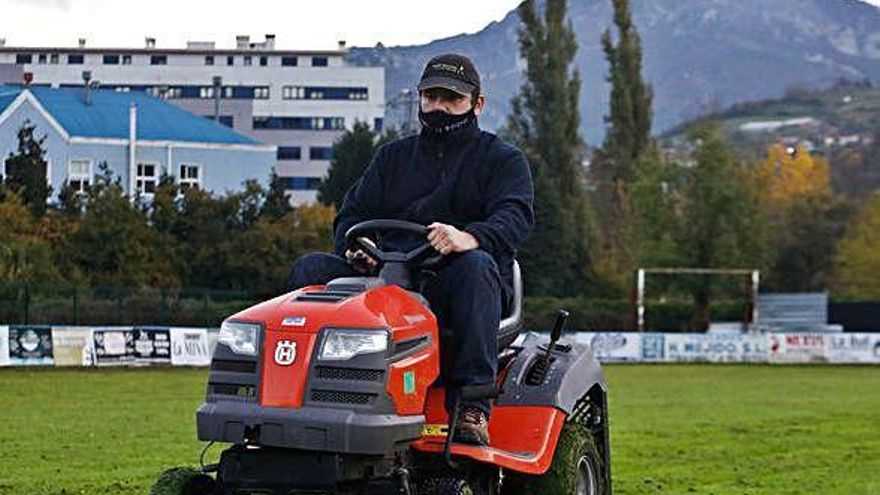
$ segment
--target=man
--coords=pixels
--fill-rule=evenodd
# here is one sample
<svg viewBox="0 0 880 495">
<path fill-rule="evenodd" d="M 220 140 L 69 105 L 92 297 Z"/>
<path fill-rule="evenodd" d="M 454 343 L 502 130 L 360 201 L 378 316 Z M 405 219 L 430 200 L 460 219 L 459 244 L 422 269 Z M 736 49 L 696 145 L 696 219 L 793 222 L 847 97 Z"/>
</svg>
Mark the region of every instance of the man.
<svg viewBox="0 0 880 495">
<path fill-rule="evenodd" d="M 447 410 L 461 386 L 494 384 L 497 368 L 497 332 L 503 309 L 512 301 L 512 263 L 516 250 L 533 226 L 533 187 L 528 163 L 520 151 L 478 127 L 477 120 L 485 106 L 485 96 L 481 91 L 479 74 L 468 57 L 449 53 L 429 60 L 419 81 L 421 134 L 398 140 L 381 148 L 358 182 L 349 190 L 334 223 L 336 255 L 310 254 L 296 261 L 290 276 L 290 288 L 325 283 L 332 279 L 367 272 L 376 266 L 374 260 L 363 260 L 363 253 L 346 250 L 345 231 L 360 221 L 380 218 L 405 220 L 427 225 L 429 243 L 446 258 L 446 262 L 426 287 L 426 295 L 443 331 L 441 346 L 445 349 L 440 371 L 447 389 Z M 461 416 L 453 437 L 456 442 L 487 445 L 488 441 L 488 420 L 491 407 L 488 400 L 462 402 Z"/>
</svg>

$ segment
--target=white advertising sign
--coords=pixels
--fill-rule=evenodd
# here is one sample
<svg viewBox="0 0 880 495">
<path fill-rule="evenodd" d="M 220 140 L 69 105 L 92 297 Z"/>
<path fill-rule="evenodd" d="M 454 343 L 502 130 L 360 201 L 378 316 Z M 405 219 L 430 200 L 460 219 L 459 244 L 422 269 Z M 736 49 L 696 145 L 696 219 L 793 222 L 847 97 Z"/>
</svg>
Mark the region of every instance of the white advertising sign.
<svg viewBox="0 0 880 495">
<path fill-rule="evenodd" d="M 773 363 L 797 363 L 826 362 L 826 343 L 831 334 L 809 333 L 768 333 L 769 361 Z"/>
<path fill-rule="evenodd" d="M 10 364 L 9 353 L 9 343 L 8 326 L 0 326 L 0 366 L 7 366 Z"/>
<path fill-rule="evenodd" d="M 854 364 L 863 363 L 880 363 L 880 334 L 862 333 L 843 333 L 839 334 L 832 334 L 827 336 L 825 354 L 828 361 L 834 363 L 850 363 Z"/>
<path fill-rule="evenodd" d="M 80 327 L 52 327 L 52 340 L 54 352 L 54 362 L 55 366 L 90 366 L 92 363 L 92 338 L 91 329 Z"/>
<path fill-rule="evenodd" d="M 171 361 L 172 365 L 187 366 L 206 366 L 210 365 L 211 355 L 208 339 L 208 332 L 202 328 L 171 328 Z"/>
<path fill-rule="evenodd" d="M 585 332 L 577 334 L 577 341 L 590 345 L 595 357 L 601 362 L 638 362 L 641 358 L 641 334 L 629 332 L 613 332 L 593 333 Z"/>
<path fill-rule="evenodd" d="M 665 339 L 665 360 L 674 362 L 679 361 L 688 362 L 692 361 L 711 362 L 759 362 L 767 360 L 767 343 L 765 335 L 741 334 L 666 334 Z"/>
</svg>

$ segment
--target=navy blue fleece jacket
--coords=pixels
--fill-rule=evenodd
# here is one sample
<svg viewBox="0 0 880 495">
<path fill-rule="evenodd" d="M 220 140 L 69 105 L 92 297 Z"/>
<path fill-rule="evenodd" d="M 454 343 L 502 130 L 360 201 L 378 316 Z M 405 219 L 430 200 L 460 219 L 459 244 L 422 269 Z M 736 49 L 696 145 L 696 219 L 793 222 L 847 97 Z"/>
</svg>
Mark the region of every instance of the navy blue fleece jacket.
<svg viewBox="0 0 880 495">
<path fill-rule="evenodd" d="M 493 256 L 498 264 L 506 289 L 510 287 L 512 261 L 517 249 L 527 236 L 534 223 L 533 202 L 533 187 L 529 165 L 523 153 L 491 133 L 483 131 L 474 123 L 439 139 L 424 133 L 395 141 L 380 148 L 361 178 L 350 189 L 334 222 L 335 250 L 341 256 L 345 251 L 345 231 L 360 221 L 382 218 L 406 220 L 426 225 L 436 222 L 448 224 L 472 234 L 479 241 L 479 247 Z M 411 246 L 396 246 L 404 250 Z"/>
</svg>

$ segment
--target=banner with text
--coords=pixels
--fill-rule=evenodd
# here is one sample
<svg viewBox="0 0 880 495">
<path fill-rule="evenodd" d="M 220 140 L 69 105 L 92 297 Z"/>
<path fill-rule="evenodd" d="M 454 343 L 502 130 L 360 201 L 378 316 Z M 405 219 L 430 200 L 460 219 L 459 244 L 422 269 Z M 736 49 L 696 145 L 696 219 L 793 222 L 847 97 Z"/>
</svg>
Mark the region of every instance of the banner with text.
<svg viewBox="0 0 880 495">
<path fill-rule="evenodd" d="M 89 366 L 93 365 L 92 331 L 90 328 L 77 327 L 52 327 L 52 340 L 55 366 Z"/>
<path fill-rule="evenodd" d="M 170 328 L 171 346 L 171 362 L 173 365 L 188 366 L 206 366 L 210 365 L 212 350 L 209 345 L 207 329 L 202 328 Z"/>
<path fill-rule="evenodd" d="M 98 366 L 131 365 L 171 364 L 171 344 L 170 329 L 166 328 L 138 327 L 130 328 L 96 328 L 93 332 L 93 343 L 94 363 Z"/>
<path fill-rule="evenodd" d="M 761 362 L 767 360 L 767 340 L 765 336 L 760 334 L 667 334 L 664 339 L 665 343 L 664 350 L 665 360 L 676 362 Z"/>
<path fill-rule="evenodd" d="M 616 332 L 596 333 L 585 332 L 577 334 L 576 339 L 577 341 L 588 344 L 592 349 L 595 357 L 601 362 L 638 362 L 641 358 L 642 349 L 641 346 L 641 340 L 642 334 L 631 332 Z"/>
</svg>

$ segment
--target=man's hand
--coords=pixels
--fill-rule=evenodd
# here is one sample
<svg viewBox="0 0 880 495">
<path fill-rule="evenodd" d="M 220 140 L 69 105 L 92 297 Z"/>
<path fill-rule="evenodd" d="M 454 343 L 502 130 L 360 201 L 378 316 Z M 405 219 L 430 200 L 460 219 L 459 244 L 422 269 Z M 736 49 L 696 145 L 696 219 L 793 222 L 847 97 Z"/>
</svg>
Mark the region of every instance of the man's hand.
<svg viewBox="0 0 880 495">
<path fill-rule="evenodd" d="M 368 273 L 374 269 L 377 265 L 377 261 L 365 253 L 363 250 L 358 249 L 354 251 L 346 250 L 345 256 L 349 264 L 357 271 L 364 274 Z M 375 243 L 367 237 L 360 237 L 359 240 L 375 247 Z"/>
<path fill-rule="evenodd" d="M 444 255 L 472 250 L 479 248 L 479 243 L 475 237 L 469 233 L 458 229 L 450 225 L 435 222 L 428 226 L 428 234 L 427 238 L 434 249 Z"/>
</svg>

